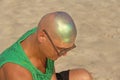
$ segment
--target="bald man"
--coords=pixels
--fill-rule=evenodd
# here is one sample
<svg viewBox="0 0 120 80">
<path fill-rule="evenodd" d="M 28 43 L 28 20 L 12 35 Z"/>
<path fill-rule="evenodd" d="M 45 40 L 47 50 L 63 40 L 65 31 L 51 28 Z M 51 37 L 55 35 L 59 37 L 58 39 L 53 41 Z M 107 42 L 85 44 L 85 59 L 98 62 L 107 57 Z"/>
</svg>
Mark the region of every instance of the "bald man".
<svg viewBox="0 0 120 80">
<path fill-rule="evenodd" d="M 61 56 L 67 54 L 67 52 L 75 48 L 75 41 L 77 33 L 75 25 L 70 15 L 64 12 L 58 11 L 60 12 L 54 12 L 46 14 L 40 21 L 38 25 L 38 26 L 27 32 L 12 45 L 3 52 L 0 56 L 0 80 L 92 80 L 91 74 L 86 70 L 84 69 L 78 69 L 63 71 L 59 73 L 55 73 L 54 65 L 54 61 L 58 59 Z"/>
</svg>

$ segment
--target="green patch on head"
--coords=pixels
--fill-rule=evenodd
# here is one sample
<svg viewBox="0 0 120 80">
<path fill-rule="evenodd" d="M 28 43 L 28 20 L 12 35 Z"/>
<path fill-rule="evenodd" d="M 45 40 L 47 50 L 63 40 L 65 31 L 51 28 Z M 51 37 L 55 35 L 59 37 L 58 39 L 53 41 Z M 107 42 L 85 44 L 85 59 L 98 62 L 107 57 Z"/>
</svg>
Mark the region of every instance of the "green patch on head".
<svg viewBox="0 0 120 80">
<path fill-rule="evenodd" d="M 60 20 L 57 21 L 58 29 L 58 33 L 60 36 L 62 40 L 62 41 L 67 43 L 71 41 L 72 31 L 72 25 L 69 23 L 65 24 L 67 23 L 64 23 Z"/>
</svg>

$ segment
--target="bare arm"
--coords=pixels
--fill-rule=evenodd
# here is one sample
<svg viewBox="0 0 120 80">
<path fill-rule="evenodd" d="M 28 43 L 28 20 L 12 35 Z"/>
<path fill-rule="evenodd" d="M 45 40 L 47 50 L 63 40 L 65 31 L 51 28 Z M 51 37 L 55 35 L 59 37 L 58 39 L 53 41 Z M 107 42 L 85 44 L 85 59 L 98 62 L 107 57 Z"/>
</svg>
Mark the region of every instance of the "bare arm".
<svg viewBox="0 0 120 80">
<path fill-rule="evenodd" d="M 55 71 L 55 67 L 54 70 L 54 74 L 52 76 L 51 80 L 57 80 Z"/>
<path fill-rule="evenodd" d="M 16 64 L 11 63 L 7 63 L 1 68 L 0 69 L 0 80 L 32 80 L 32 76 L 30 72 L 26 69 Z"/>
</svg>

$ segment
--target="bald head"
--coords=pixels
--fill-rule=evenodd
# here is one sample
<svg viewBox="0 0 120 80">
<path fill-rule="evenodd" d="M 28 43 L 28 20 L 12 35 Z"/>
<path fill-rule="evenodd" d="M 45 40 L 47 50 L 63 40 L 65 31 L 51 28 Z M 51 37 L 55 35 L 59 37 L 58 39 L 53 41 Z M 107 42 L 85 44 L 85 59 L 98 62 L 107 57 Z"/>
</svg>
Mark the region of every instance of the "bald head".
<svg viewBox="0 0 120 80">
<path fill-rule="evenodd" d="M 75 25 L 70 15 L 64 12 L 52 12 L 54 13 L 50 13 L 44 16 L 41 20 L 38 26 L 38 29 L 41 30 L 45 29 L 48 33 L 54 42 L 57 42 L 55 43 L 60 42 L 62 44 L 66 44 L 73 43 L 76 37 L 77 33 Z"/>
</svg>

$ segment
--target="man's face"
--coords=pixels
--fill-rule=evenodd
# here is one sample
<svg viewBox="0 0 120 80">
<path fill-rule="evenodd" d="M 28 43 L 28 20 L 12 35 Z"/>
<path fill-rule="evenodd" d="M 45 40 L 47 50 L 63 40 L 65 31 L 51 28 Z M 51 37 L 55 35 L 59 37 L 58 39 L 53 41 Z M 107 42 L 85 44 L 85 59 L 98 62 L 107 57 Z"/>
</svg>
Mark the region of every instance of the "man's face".
<svg viewBox="0 0 120 80">
<path fill-rule="evenodd" d="M 66 53 L 72 49 L 76 47 L 76 45 L 74 44 L 68 48 L 63 48 L 58 46 L 54 44 L 47 31 L 45 30 L 42 31 L 46 34 L 46 35 L 49 40 L 50 41 L 53 48 L 56 52 L 58 56 L 64 55 Z"/>
</svg>

